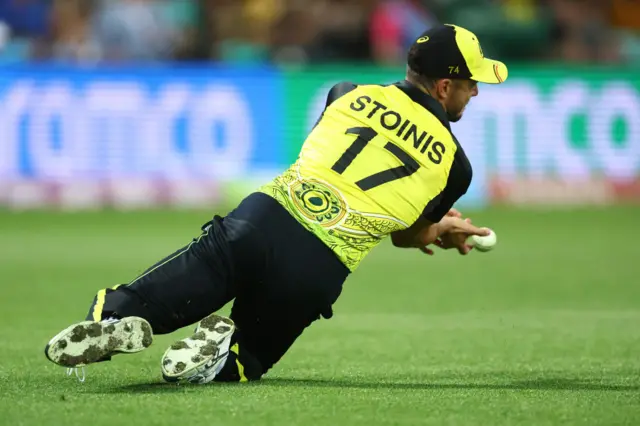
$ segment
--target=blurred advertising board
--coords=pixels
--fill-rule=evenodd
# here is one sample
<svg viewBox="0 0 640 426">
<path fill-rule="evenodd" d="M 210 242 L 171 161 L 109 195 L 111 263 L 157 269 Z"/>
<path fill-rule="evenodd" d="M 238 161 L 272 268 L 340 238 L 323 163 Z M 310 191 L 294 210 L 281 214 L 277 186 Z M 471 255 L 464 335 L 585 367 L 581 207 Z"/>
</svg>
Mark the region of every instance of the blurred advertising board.
<svg viewBox="0 0 640 426">
<path fill-rule="evenodd" d="M 283 151 L 281 118 L 283 103 L 280 75 L 269 69 L 256 70 L 174 67 L 150 68 L 52 68 L 34 67 L 0 69 L 0 184 L 5 204 L 25 207 L 54 204 L 81 207 L 109 205 L 137 207 L 168 204 L 189 205 L 208 205 L 220 201 L 221 183 L 238 181 L 265 171 L 270 172 L 282 165 Z"/>
<path fill-rule="evenodd" d="M 89 208 L 108 206 L 135 208 L 168 205 L 203 207 L 233 201 L 294 162 L 306 134 L 322 110 L 328 88 L 336 82 L 345 80 L 361 83 L 391 83 L 402 77 L 403 69 L 341 67 L 286 71 L 273 69 L 166 66 L 154 68 L 72 68 L 36 65 L 0 68 L 0 204 L 24 208 L 50 206 Z M 481 85 L 480 96 L 472 100 L 462 121 L 452 126 L 474 166 L 474 181 L 462 204 L 475 207 L 490 203 L 561 205 L 609 203 L 640 200 L 640 77 L 632 72 L 607 69 L 552 68 L 538 69 L 512 67 L 509 82 L 499 86 Z"/>
</svg>

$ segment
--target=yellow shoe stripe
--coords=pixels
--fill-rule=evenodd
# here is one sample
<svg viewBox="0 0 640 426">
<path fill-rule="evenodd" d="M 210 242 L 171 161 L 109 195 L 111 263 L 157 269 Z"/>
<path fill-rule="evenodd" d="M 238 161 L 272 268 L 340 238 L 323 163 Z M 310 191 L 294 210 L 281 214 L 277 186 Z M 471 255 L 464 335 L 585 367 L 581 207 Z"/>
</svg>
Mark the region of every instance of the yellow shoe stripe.
<svg viewBox="0 0 640 426">
<path fill-rule="evenodd" d="M 93 320 L 97 322 L 101 321 L 102 312 L 104 306 L 106 293 L 106 289 L 102 289 L 97 293 L 96 302 L 96 303 L 93 310 Z"/>
<path fill-rule="evenodd" d="M 230 349 L 230 351 L 236 354 L 236 362 L 240 378 L 239 382 L 247 382 L 248 380 L 244 373 L 244 366 L 240 363 L 239 358 L 239 347 L 238 343 L 235 343 Z"/>
</svg>

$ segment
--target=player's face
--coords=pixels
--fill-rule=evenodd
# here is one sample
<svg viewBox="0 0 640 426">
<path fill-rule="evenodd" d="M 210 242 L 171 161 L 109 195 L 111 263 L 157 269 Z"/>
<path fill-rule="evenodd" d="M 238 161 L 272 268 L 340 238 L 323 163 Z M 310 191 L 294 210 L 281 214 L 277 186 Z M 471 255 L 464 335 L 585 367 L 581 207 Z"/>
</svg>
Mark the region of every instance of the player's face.
<svg viewBox="0 0 640 426">
<path fill-rule="evenodd" d="M 445 101 L 445 105 L 449 121 L 452 122 L 456 122 L 461 119 L 464 111 L 471 98 L 477 96 L 478 92 L 477 82 L 469 80 L 452 80 Z"/>
</svg>

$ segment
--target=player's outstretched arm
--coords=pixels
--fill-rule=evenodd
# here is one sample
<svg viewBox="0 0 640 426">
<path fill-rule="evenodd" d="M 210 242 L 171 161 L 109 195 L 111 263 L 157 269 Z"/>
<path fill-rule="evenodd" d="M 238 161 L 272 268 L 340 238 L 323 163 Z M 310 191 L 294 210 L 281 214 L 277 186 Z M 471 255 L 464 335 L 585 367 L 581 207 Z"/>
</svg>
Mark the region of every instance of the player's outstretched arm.
<svg viewBox="0 0 640 426">
<path fill-rule="evenodd" d="M 431 222 L 421 216 L 411 227 L 404 230 L 395 232 L 391 234 L 392 243 L 397 247 L 408 248 L 422 248 L 434 243 L 444 234 L 463 234 L 467 237 L 472 235 L 487 236 L 491 232 L 486 228 L 480 228 L 456 215 L 447 215 L 436 223 Z"/>
</svg>

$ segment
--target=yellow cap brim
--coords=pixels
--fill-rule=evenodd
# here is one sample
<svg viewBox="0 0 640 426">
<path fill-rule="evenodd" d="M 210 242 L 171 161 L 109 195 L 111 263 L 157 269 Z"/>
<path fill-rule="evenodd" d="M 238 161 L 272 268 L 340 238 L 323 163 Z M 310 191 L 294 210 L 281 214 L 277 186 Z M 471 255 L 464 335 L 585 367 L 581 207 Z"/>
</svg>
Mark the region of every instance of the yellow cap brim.
<svg viewBox="0 0 640 426">
<path fill-rule="evenodd" d="M 508 70 L 505 64 L 499 61 L 486 58 L 484 58 L 479 68 L 471 70 L 471 80 L 484 83 L 493 84 L 500 84 L 507 80 L 508 76 Z"/>
</svg>

